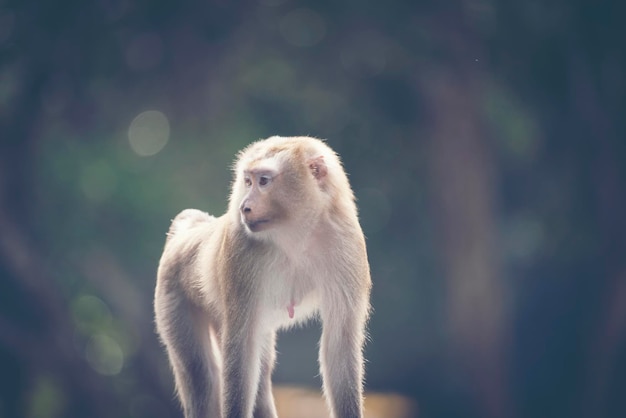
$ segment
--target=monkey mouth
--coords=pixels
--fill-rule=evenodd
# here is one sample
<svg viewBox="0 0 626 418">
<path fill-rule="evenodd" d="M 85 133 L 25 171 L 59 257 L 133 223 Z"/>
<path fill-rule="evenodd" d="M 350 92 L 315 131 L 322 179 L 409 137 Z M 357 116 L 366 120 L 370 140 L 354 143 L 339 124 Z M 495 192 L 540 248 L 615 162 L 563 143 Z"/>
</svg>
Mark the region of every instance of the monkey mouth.
<svg viewBox="0 0 626 418">
<path fill-rule="evenodd" d="M 266 229 L 266 228 L 270 221 L 269 219 L 261 219 L 259 220 L 245 220 L 245 223 L 248 228 L 251 232 L 258 232 L 263 230 Z"/>
</svg>

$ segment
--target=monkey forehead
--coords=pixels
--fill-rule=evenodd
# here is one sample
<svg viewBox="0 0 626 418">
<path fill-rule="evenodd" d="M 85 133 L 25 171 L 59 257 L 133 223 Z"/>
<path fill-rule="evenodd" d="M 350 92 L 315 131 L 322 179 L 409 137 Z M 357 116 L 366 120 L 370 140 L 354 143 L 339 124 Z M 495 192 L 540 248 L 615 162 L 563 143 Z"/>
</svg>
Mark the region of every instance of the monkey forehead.
<svg viewBox="0 0 626 418">
<path fill-rule="evenodd" d="M 279 165 L 275 159 L 265 159 L 260 161 L 248 162 L 242 170 L 243 173 L 247 175 L 251 174 L 253 175 L 264 174 L 272 176 L 279 174 Z"/>
<path fill-rule="evenodd" d="M 257 141 L 251 144 L 239 153 L 238 159 L 235 169 L 239 172 L 245 168 L 257 165 L 267 165 L 275 168 L 279 170 L 283 163 L 288 160 L 293 161 L 294 157 L 303 161 L 321 156 L 325 158 L 326 163 L 331 166 L 336 164 L 341 165 L 335 152 L 321 140 L 310 137 L 289 137 L 273 136 L 266 139 Z"/>
</svg>

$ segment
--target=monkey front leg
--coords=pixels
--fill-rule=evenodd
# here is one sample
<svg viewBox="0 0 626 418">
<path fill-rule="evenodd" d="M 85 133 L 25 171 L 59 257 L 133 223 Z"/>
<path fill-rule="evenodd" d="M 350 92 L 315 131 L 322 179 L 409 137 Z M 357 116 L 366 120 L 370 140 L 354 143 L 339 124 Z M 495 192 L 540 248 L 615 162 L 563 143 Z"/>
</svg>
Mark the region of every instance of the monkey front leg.
<svg viewBox="0 0 626 418">
<path fill-rule="evenodd" d="M 363 377 L 363 360 L 362 347 L 364 340 L 364 333 L 366 314 L 360 315 L 358 313 L 349 311 L 349 304 L 336 304 L 334 309 L 327 306 L 322 312 L 323 328 L 320 346 L 320 366 L 323 379 L 324 393 L 331 410 L 331 417 L 336 418 L 361 418 L 363 414 L 363 397 L 362 393 Z"/>
<path fill-rule="evenodd" d="M 254 418 L 277 418 L 277 414 L 272 389 L 272 383 L 271 378 L 274 367 L 276 355 L 275 348 L 276 334 L 275 330 L 263 335 L 261 342 L 262 346 L 260 376 L 259 386 L 254 409 Z"/>
<path fill-rule="evenodd" d="M 222 394 L 222 409 L 224 418 L 247 418 L 252 417 L 260 374 L 261 364 L 261 357 L 260 342 L 254 325 L 249 318 L 247 320 L 229 324 L 224 331 L 222 349 L 223 365 Z"/>
</svg>

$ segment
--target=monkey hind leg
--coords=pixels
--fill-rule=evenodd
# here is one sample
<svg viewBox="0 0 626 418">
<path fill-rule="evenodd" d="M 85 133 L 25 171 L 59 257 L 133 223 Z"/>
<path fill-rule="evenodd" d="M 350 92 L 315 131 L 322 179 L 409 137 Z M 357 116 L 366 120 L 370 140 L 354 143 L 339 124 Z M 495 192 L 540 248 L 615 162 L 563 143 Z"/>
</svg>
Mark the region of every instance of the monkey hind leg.
<svg viewBox="0 0 626 418">
<path fill-rule="evenodd" d="M 201 224 L 205 224 L 214 220 L 215 220 L 215 217 L 205 212 L 195 209 L 185 209 L 178 214 L 172 221 L 170 228 L 167 234 L 168 240 L 175 235 L 183 231 L 191 229 Z"/>
<path fill-rule="evenodd" d="M 219 355 L 213 343 L 210 326 L 211 322 L 208 314 L 193 306 L 184 298 L 177 296 L 157 299 L 156 306 L 157 312 L 161 311 L 166 315 L 157 315 L 157 328 L 167 350 L 168 355 L 175 377 L 176 390 L 183 407 L 185 418 L 204 418 L 221 416 L 220 409 L 220 364 Z"/>
</svg>

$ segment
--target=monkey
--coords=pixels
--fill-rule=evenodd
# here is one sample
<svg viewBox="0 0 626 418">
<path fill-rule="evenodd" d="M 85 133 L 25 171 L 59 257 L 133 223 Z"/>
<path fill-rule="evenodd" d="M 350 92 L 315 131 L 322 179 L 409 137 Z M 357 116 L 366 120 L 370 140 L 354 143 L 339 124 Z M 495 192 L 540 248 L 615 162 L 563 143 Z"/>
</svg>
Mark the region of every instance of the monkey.
<svg viewBox="0 0 626 418">
<path fill-rule="evenodd" d="M 176 392 L 186 418 L 277 418 L 271 379 L 276 356 L 276 332 L 316 317 L 321 320 L 322 330 L 318 357 L 324 397 L 332 418 L 361 418 L 363 413 L 364 358 L 363 351 L 370 308 L 371 277 L 364 235 L 359 223 L 355 198 L 339 157 L 324 141 L 309 137 L 273 137 L 254 142 L 239 152 L 233 168 L 233 180 L 226 213 L 217 218 L 197 209 L 185 209 L 172 220 L 158 268 L 154 302 L 156 329 L 165 348 L 174 376 Z"/>
</svg>

